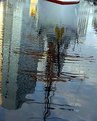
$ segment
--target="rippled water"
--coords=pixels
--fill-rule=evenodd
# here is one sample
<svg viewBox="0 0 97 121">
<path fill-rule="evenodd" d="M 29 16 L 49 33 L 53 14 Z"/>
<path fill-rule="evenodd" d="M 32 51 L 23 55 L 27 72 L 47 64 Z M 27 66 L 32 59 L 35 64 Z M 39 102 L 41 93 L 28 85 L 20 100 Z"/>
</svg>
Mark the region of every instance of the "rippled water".
<svg viewBox="0 0 97 121">
<path fill-rule="evenodd" d="M 97 6 L 91 2 L 83 1 L 76 5 L 64 6 L 52 3 L 42 0 L 35 1 L 35 0 L 30 1 L 30 0 L 9 0 L 5 1 L 1 1 L 0 4 L 0 121 L 97 121 L 97 114 L 96 116 L 97 108 L 97 14 Z"/>
</svg>

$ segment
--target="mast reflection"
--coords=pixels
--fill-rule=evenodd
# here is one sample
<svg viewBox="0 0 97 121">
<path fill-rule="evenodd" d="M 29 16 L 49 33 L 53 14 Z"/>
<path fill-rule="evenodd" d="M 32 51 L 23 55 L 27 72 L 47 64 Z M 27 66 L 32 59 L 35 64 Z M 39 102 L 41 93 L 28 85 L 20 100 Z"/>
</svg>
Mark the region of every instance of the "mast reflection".
<svg viewBox="0 0 97 121">
<path fill-rule="evenodd" d="M 52 99 L 54 96 L 54 94 L 56 90 L 56 86 L 54 86 L 54 82 L 62 80 L 61 79 L 61 77 L 60 77 L 62 65 L 64 59 L 63 59 L 61 51 L 63 50 L 60 51 L 60 49 L 62 45 L 61 43 L 65 42 L 64 43 L 64 45 L 68 47 L 64 47 L 65 52 L 68 48 L 69 43 L 70 42 L 66 43 L 65 38 L 66 40 L 64 32 L 64 27 L 59 28 L 57 25 L 55 28 L 55 41 L 51 42 L 52 41 L 48 42 L 47 60 L 46 70 L 45 77 L 45 81 L 44 79 L 45 83 L 45 105 L 44 118 L 43 116 L 44 120 L 45 121 L 46 121 L 46 120 L 50 115 L 50 110 L 52 109 L 51 105 L 52 103 Z M 57 73 L 56 71 L 57 69 Z M 65 79 L 64 80 L 65 82 Z"/>
<path fill-rule="evenodd" d="M 44 117 L 44 121 L 46 121 L 46 119 L 50 114 L 50 109 L 51 97 L 51 93 L 50 95 L 51 91 L 53 91 L 53 94 L 55 90 L 52 90 L 52 85 L 54 76 L 54 70 L 52 69 L 54 69 L 55 55 L 55 48 L 53 43 L 51 42 L 48 43 L 48 48 L 49 48 L 47 52 L 47 58 L 46 73 L 46 78 L 45 83 L 46 81 L 45 92 L 45 108 Z"/>
</svg>

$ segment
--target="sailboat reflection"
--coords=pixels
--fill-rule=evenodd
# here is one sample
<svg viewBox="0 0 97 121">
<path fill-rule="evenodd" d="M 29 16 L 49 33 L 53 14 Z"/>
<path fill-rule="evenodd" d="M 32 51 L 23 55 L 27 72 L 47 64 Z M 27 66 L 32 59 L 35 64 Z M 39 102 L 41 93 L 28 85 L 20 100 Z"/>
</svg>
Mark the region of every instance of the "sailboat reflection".
<svg viewBox="0 0 97 121">
<path fill-rule="evenodd" d="M 46 121 L 49 116 L 50 116 L 51 112 L 51 110 L 53 110 L 52 106 L 51 108 L 52 102 L 52 100 L 54 96 L 55 90 L 56 92 L 56 87 L 55 82 L 59 81 L 63 81 L 65 82 L 69 79 L 64 78 L 63 80 L 61 76 L 60 78 L 62 62 L 64 60 L 61 55 L 60 50 L 61 45 L 59 39 L 58 40 L 59 36 L 57 36 L 58 38 L 57 43 L 49 42 L 48 43 L 47 59 L 47 63 L 46 68 L 45 77 L 44 82 L 45 80 L 45 100 L 44 102 L 45 106 L 44 115 L 43 117 L 44 121 Z M 68 109 L 65 110 L 73 111 L 72 107 Z M 68 44 L 67 42 L 67 48 L 65 47 L 64 46 L 65 50 L 65 52 L 68 47 L 69 42 Z M 63 30 L 65 29 L 61 28 L 62 33 L 65 31 Z M 59 28 L 55 28 L 56 32 L 60 30 L 56 30 Z M 57 67 L 57 71 L 56 73 L 56 69 Z"/>
<path fill-rule="evenodd" d="M 48 43 L 47 58 L 46 70 L 45 75 L 45 80 L 44 78 L 45 84 L 45 105 L 44 118 L 43 116 L 44 120 L 45 121 L 46 121 L 46 120 L 50 115 L 51 112 L 49 111 L 54 108 L 51 107 L 52 101 L 53 96 L 54 98 L 54 94 L 56 90 L 56 86 L 54 86 L 54 83 L 58 81 L 64 81 L 62 82 L 70 81 L 70 77 L 69 76 L 65 77 L 62 77 L 61 72 L 61 71 L 64 61 L 66 54 L 66 52 L 68 48 L 70 43 L 70 39 L 66 38 L 64 26 L 59 28 L 58 26 L 55 26 L 54 32 L 55 34 L 55 41 L 53 40 L 54 41 L 49 41 Z M 62 53 L 64 52 L 64 58 L 62 54 Z M 68 110 L 73 111 L 72 107 L 71 109 Z M 63 46 L 65 47 L 62 47 Z"/>
<path fill-rule="evenodd" d="M 71 37 L 72 33 L 73 33 L 76 39 L 76 31 L 77 19 L 76 12 L 78 9 L 78 5 L 64 7 L 57 5 L 55 5 L 46 1 L 39 1 L 38 6 L 38 25 L 39 29 L 38 34 L 40 37 L 44 31 L 46 38 L 47 36 L 48 49 L 46 53 L 46 58 L 47 60 L 45 73 L 45 77 L 41 75 L 40 76 L 39 78 L 45 82 L 45 102 L 44 100 L 45 105 L 44 108 L 45 108 L 43 117 L 44 121 L 48 120 L 47 119 L 50 115 L 52 107 L 51 108 L 52 101 L 53 96 L 54 98 L 54 92 L 56 91 L 56 87 L 54 85 L 55 82 L 60 81 L 66 82 L 71 80 L 70 74 L 69 77 L 66 73 L 64 76 L 61 74 L 61 70 L 67 53 L 66 52 L 69 46 L 72 36 Z M 71 13 L 69 17 L 69 14 L 72 10 L 72 16 Z M 72 110 L 74 109 L 69 109 Z"/>
</svg>

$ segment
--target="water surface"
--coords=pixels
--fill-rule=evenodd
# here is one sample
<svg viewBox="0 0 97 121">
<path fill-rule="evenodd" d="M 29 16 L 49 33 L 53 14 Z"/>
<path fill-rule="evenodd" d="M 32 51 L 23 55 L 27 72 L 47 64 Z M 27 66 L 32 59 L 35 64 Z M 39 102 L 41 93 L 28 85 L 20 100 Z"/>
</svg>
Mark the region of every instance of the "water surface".
<svg viewBox="0 0 97 121">
<path fill-rule="evenodd" d="M 41 0 L 35 1 L 26 0 L 22 1 L 6 0 L 8 1 L 1 1 L 0 4 L 0 121 L 97 121 L 97 114 L 96 116 L 97 108 L 97 44 L 97 7 L 95 3 L 85 1 L 81 1 L 80 4 L 67 6 L 57 5 L 56 4 Z"/>
</svg>

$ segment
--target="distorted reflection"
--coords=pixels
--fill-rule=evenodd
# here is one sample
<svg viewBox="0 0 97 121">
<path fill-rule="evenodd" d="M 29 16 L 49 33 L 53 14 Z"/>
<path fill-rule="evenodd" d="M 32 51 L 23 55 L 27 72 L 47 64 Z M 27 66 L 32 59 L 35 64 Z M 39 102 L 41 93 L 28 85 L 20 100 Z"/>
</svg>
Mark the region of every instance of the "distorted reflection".
<svg viewBox="0 0 97 121">
<path fill-rule="evenodd" d="M 2 81 L 2 49 L 3 35 L 3 10 L 4 12 L 3 7 L 4 7 L 2 2 L 0 5 L 0 91 L 1 93 L 1 88 L 2 84 L 1 85 Z M 0 92 L 0 106 L 2 103 L 2 99 L 1 94 Z"/>
<path fill-rule="evenodd" d="M 17 4 L 16 10 L 13 10 L 13 8 L 8 8 L 8 11 L 4 13 L 5 20 L 4 18 L 4 21 L 6 25 L 8 21 L 9 23 L 9 24 L 5 26 L 4 36 L 4 40 L 3 49 L 4 47 L 3 54 L 3 59 L 4 57 L 3 64 L 3 78 L 2 91 L 3 107 L 5 107 L 9 109 L 15 109 L 20 108 L 23 103 L 24 101 L 25 103 L 25 98 L 26 94 L 31 93 L 33 93 L 35 86 L 35 84 L 37 77 L 33 76 L 32 78 L 31 76 L 26 74 L 26 72 L 32 71 L 36 71 L 37 67 L 37 59 L 32 58 L 32 56 L 23 52 L 27 51 L 25 50 L 31 49 L 29 48 L 35 49 L 36 48 L 36 51 L 39 51 L 38 47 L 39 45 L 38 41 L 36 39 L 36 46 L 35 45 L 35 41 L 33 42 L 31 42 L 33 35 L 36 36 L 35 33 L 36 35 L 35 31 L 33 34 L 33 28 L 31 28 L 33 25 L 33 20 L 29 15 L 29 3 L 27 2 L 28 5 L 24 6 L 24 9 L 21 5 Z M 16 54 L 12 51 L 16 51 L 19 50 L 20 52 L 20 54 Z M 28 28 L 25 27 L 28 22 L 30 24 Z M 29 45 L 25 47 L 26 40 L 30 41 L 26 44 Z M 26 31 L 24 31 L 25 29 L 26 28 Z M 18 22 L 18 27 L 17 25 Z M 30 66 L 29 64 L 30 61 Z M 10 16 L 11 14 L 11 18 Z M 34 44 L 34 48 L 33 47 Z M 15 63 L 15 67 L 14 65 Z M 23 16 L 24 15 L 26 16 Z M 26 19 L 27 18 L 29 19 Z M 18 48 L 20 49 L 17 49 Z M 14 91 L 11 91 L 12 90 Z"/>
<path fill-rule="evenodd" d="M 79 9 L 78 22 L 78 29 L 79 41 L 83 41 L 84 37 L 86 37 L 87 29 L 88 24 L 89 20 L 90 11 L 90 7 L 88 3 L 88 2 L 83 3 L 85 2 L 83 1 L 81 1 L 80 8 Z M 83 8 L 83 9 L 82 10 L 82 8 Z M 81 39 L 80 40 L 80 38 L 81 38 Z"/>
<path fill-rule="evenodd" d="M 46 81 L 45 92 L 45 108 L 44 117 L 44 121 L 46 121 L 46 118 L 50 115 L 50 111 L 51 97 L 53 96 L 50 96 L 50 92 L 53 91 L 54 92 L 53 88 L 52 90 L 52 85 L 54 76 L 54 72 L 53 68 L 54 70 L 55 57 L 56 59 L 55 54 L 55 48 L 53 44 L 54 43 L 49 42 L 51 43 L 48 43 L 48 49 L 49 47 L 47 54 L 47 58 L 46 73 L 46 78 L 45 83 Z"/>
<path fill-rule="evenodd" d="M 31 0 L 30 7 L 30 15 L 32 16 L 36 16 L 37 14 L 37 4 L 38 0 Z"/>
<path fill-rule="evenodd" d="M 97 33 L 97 14 L 96 16 L 97 12 L 97 7 L 95 7 L 94 11 L 93 24 L 95 30 Z"/>
<path fill-rule="evenodd" d="M 65 25 L 67 28 L 67 26 L 71 28 L 71 27 L 76 28 L 77 26 L 77 18 L 78 14 L 79 4 L 77 5 L 78 4 L 72 5 L 62 6 L 57 4 L 53 4 L 53 3 L 46 1 L 42 0 L 38 2 L 38 9 L 39 19 L 39 23 L 44 26 L 46 26 L 46 28 L 50 26 L 56 26 L 56 25 L 60 26 Z"/>
<path fill-rule="evenodd" d="M 97 90 L 97 80 L 96 82 L 97 76 L 97 49 L 93 46 L 89 46 L 89 41 L 91 36 L 96 38 L 94 28 L 96 32 L 96 5 L 94 10 L 93 4 L 89 4 L 89 2 L 82 0 L 80 4 L 68 5 L 64 6 L 44 0 L 26 0 L 22 1 L 8 0 L 6 1 L 0 2 L 0 121 L 4 119 L 4 121 L 18 121 L 36 121 L 89 121 L 89 120 L 93 121 L 97 118 L 94 112 L 97 112 L 97 104 L 96 102 L 97 98 L 96 94 Z M 91 14 L 94 18 L 92 22 Z"/>
</svg>

